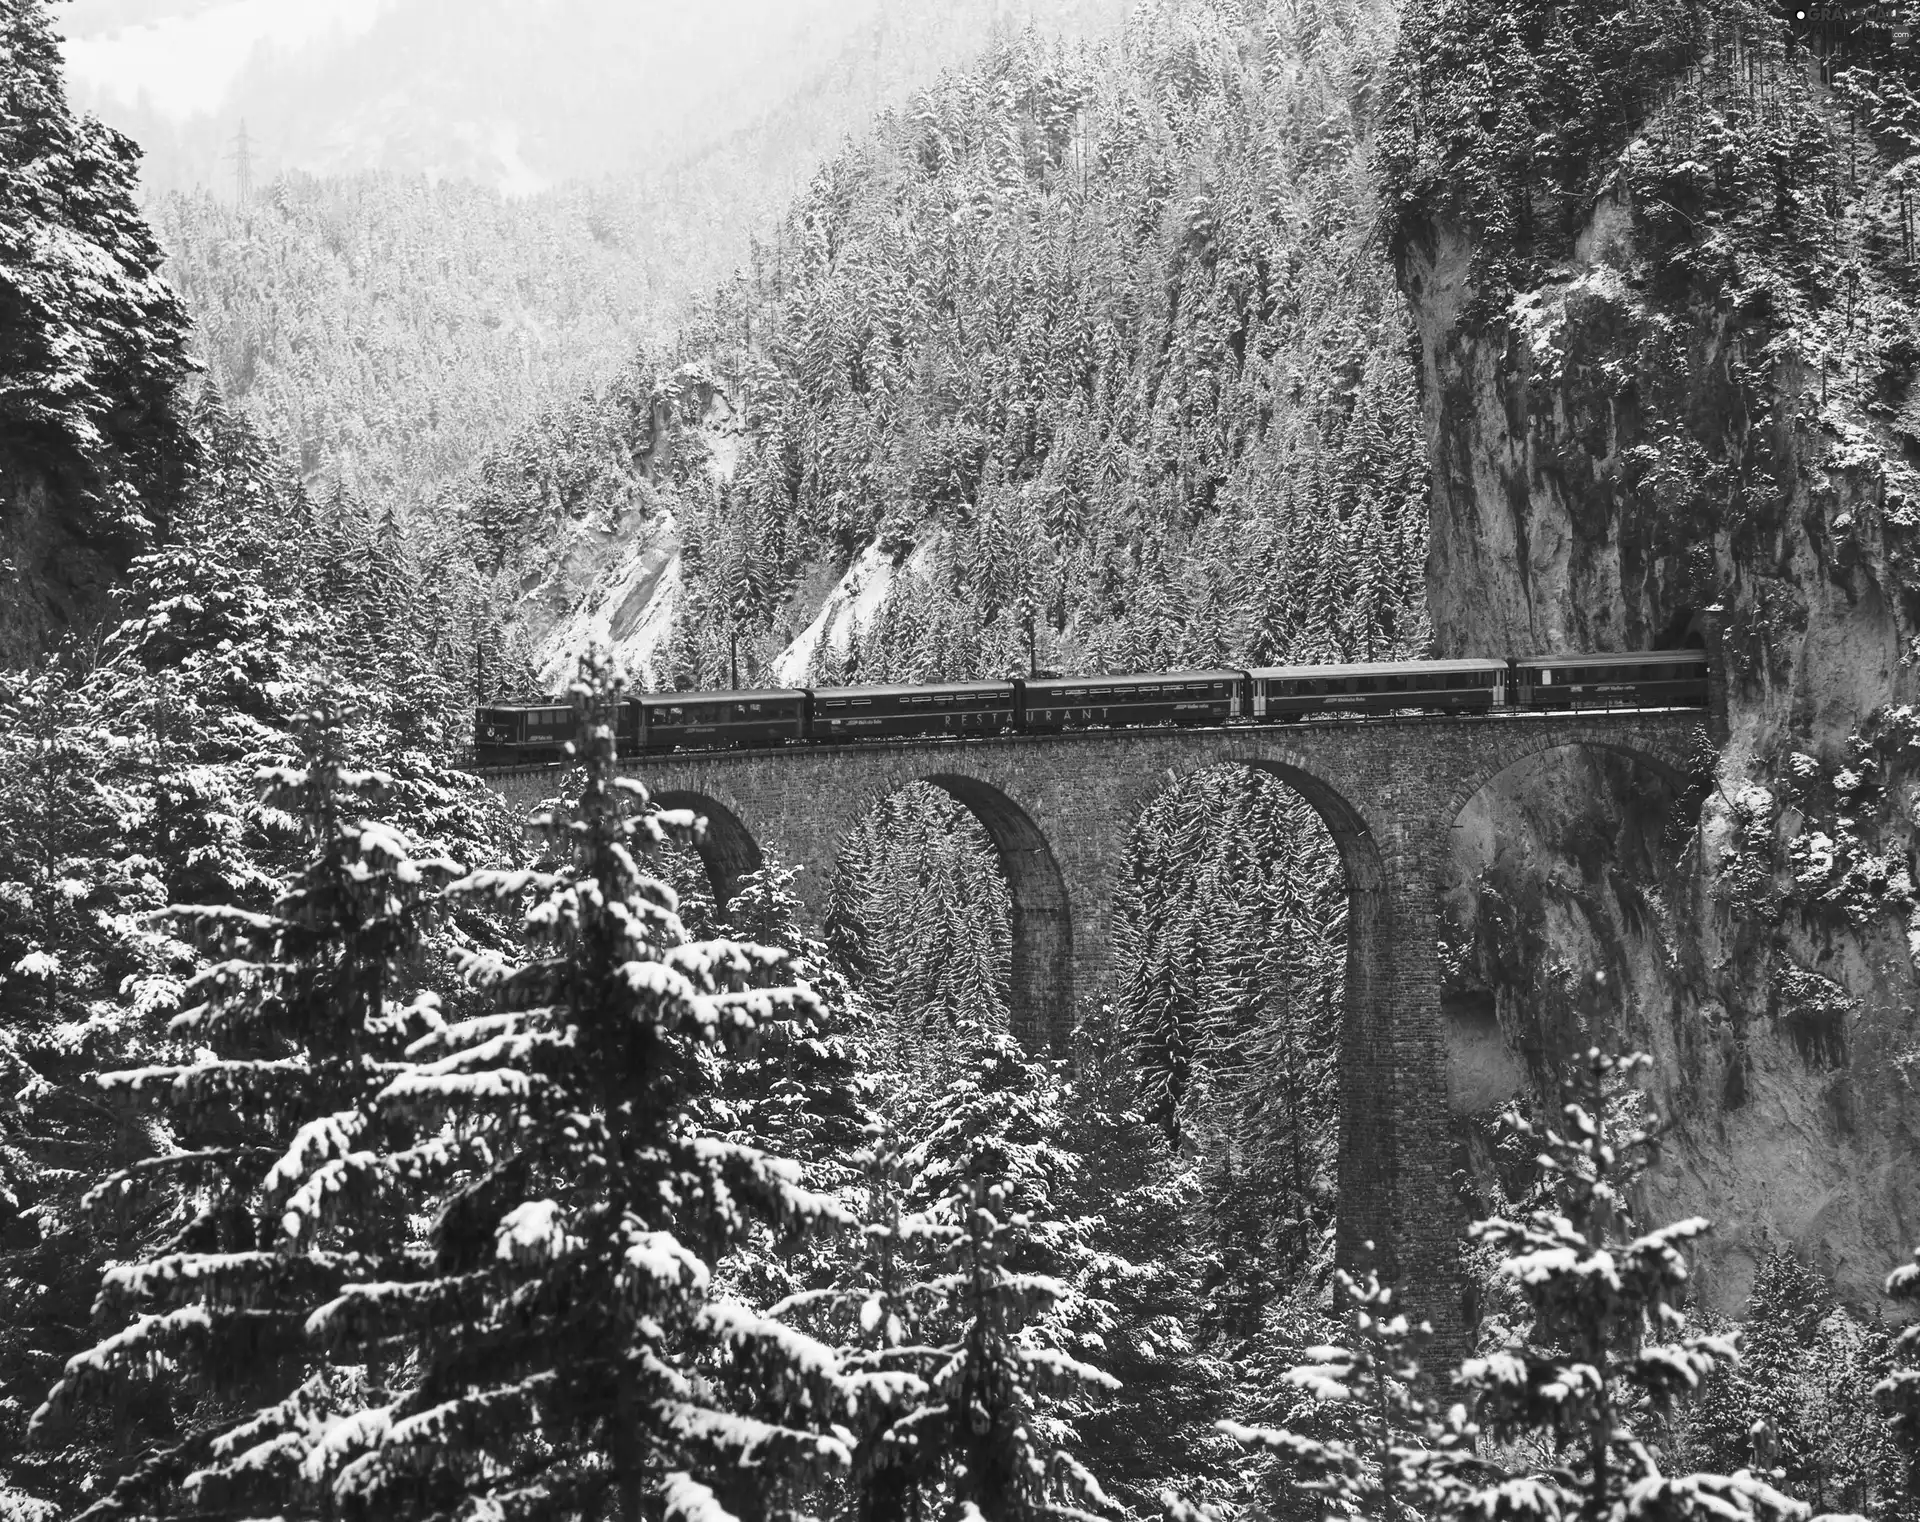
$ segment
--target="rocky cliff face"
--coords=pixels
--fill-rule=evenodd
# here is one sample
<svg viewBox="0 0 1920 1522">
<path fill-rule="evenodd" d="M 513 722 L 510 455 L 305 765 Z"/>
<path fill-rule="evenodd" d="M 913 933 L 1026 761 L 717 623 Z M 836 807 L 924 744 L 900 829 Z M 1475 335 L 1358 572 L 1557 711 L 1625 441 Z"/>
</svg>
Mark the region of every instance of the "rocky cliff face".
<svg viewBox="0 0 1920 1522">
<path fill-rule="evenodd" d="M 1488 226 L 1441 214 L 1410 229 L 1400 267 L 1417 328 L 1433 486 L 1429 598 L 1440 654 L 1647 648 L 1705 641 L 1725 681 L 1725 721 L 1697 775 L 1674 790 L 1620 760 L 1567 753 L 1493 784 L 1463 814 L 1446 909 L 1457 1109 L 1485 1109 L 1590 1041 L 1615 1033 L 1651 1050 L 1676 1142 L 1648 1184 L 1656 1211 L 1716 1219 L 1703 1279 L 1708 1298 L 1736 1313 L 1766 1243 L 1792 1242 L 1863 1308 L 1920 1231 L 1913 832 L 1920 795 L 1920 710 L 1915 710 L 1920 438 L 1908 394 L 1916 351 L 1911 232 L 1866 129 L 1847 163 L 1849 109 L 1803 63 L 1775 54 L 1729 61 L 1710 56 L 1680 78 L 1673 100 L 1604 161 L 1564 243 L 1515 281 Z M 1713 153 L 1715 112 L 1729 148 L 1817 138 L 1825 155 L 1758 174 Z M 1471 1137 L 1484 1186 L 1492 1163 Z"/>
</svg>

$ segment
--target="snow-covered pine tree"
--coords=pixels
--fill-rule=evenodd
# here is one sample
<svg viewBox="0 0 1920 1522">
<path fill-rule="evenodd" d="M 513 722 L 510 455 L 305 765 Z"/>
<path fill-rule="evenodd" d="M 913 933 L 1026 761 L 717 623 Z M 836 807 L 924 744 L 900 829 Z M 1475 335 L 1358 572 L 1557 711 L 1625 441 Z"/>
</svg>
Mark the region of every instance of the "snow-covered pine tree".
<svg viewBox="0 0 1920 1522">
<path fill-rule="evenodd" d="M 839 1510 L 851 1522 L 892 1522 L 915 1515 L 914 1503 L 938 1477 L 938 1448 L 917 1442 L 912 1426 L 904 1421 L 928 1395 L 924 1371 L 939 1355 L 928 1340 L 944 1296 L 923 1272 L 931 1247 L 947 1240 L 951 1230 L 908 1208 L 907 1199 L 913 1176 L 896 1130 L 881 1117 L 873 1118 L 853 1162 L 861 1177 L 861 1229 L 856 1245 L 839 1260 L 831 1288 L 800 1291 L 773 1307 L 769 1314 L 817 1329 L 838 1342 L 842 1371 L 853 1393 L 848 1418 L 854 1439 L 848 1483 Z"/>
<path fill-rule="evenodd" d="M 738 881 L 723 910 L 722 929 L 739 941 L 782 953 L 782 961 L 768 963 L 748 980 L 761 987 L 798 979 L 815 995 L 811 1003 L 771 1012 L 717 1069 L 711 1091 L 699 1106 L 702 1126 L 729 1141 L 760 1147 L 803 1167 L 809 1186 L 850 1201 L 860 1185 L 857 1159 L 872 1117 L 858 1036 L 866 1023 L 864 1006 L 829 960 L 824 946 L 806 934 L 800 922 L 801 905 L 791 890 L 796 871 L 770 860 Z M 828 1282 L 843 1247 L 839 1234 L 796 1236 L 769 1222 L 726 1258 L 717 1281 L 725 1293 L 761 1306 L 782 1301 L 804 1287 Z"/>
<path fill-rule="evenodd" d="M 1119 1505 L 1150 1517 L 1169 1488 L 1205 1503 L 1231 1501 L 1241 1457 L 1239 1446 L 1216 1429 L 1218 1420 L 1245 1409 L 1234 1388 L 1246 1376 L 1220 1306 L 1217 1247 L 1210 1226 L 1205 1174 L 1192 1153 L 1170 1146 L 1166 1134 L 1129 1105 L 1133 1084 L 1106 1086 L 1083 1071 L 1063 1099 L 1065 1128 L 1057 1145 L 1076 1156 L 1064 1200 L 1056 1198 L 1052 1211 L 1081 1223 L 1065 1275 L 1064 1317 L 1092 1360 L 1120 1382 L 1120 1390 L 1071 1414 L 1079 1454 Z"/>
<path fill-rule="evenodd" d="M 7 950 L 19 927 L 19 891 L 0 882 L 0 1009 L 28 1020 L 0 1022 L 25 1041 L 11 1046 L 12 1132 L 37 1159 L 4 1220 L 0 1292 L 12 1310 L 0 1353 L 0 1468 L 71 1516 L 156 1433 L 171 1430 L 170 1389 L 157 1385 L 89 1416 L 60 1445 L 25 1444 L 28 1421 L 70 1358 L 96 1342 L 90 1307 L 105 1262 L 141 1260 L 164 1234 L 179 1196 L 163 1188 L 136 1209 L 96 1212 L 81 1208 L 90 1186 L 135 1159 L 170 1147 L 164 1121 L 102 1100 L 94 1075 L 178 1056 L 164 1029 L 197 953 L 149 917 L 171 903 L 228 904 L 266 913 L 304 858 L 298 830 L 256 798 L 255 775 L 262 762 L 291 763 L 299 748 L 290 731 L 308 690 L 298 648 L 315 612 L 301 603 L 297 491 L 271 468 L 251 431 L 204 393 L 191 413 L 197 444 L 187 500 L 174 504 L 159 547 L 135 559 L 121 590 L 127 618 L 99 644 L 72 650 L 9 686 L 0 716 L 0 880 L 16 880 L 43 860 L 19 840 L 49 818 L 59 825 L 50 887 L 58 892 L 58 938 L 43 948 L 59 965 L 52 1008 L 13 996 L 4 979 L 21 957 Z M 57 708 L 58 747 L 38 757 L 31 750 Z"/>
<path fill-rule="evenodd" d="M 1496 1440 L 1540 1433 L 1565 1455 L 1556 1474 L 1508 1476 L 1489 1486 L 1503 1496 L 1529 1495 L 1541 1510 L 1591 1519 L 1625 1516 L 1789 1517 L 1803 1509 L 1748 1472 L 1667 1478 L 1633 1424 L 1646 1414 L 1666 1414 L 1708 1375 L 1739 1357 L 1732 1338 L 1686 1333 L 1680 1302 L 1690 1277 L 1682 1246 L 1710 1229 L 1696 1216 L 1640 1234 L 1633 1222 L 1628 1190 L 1654 1153 L 1661 1126 L 1630 1079 L 1651 1060 L 1640 1053 L 1617 1059 L 1595 1047 L 1572 1066 L 1562 1106 L 1564 1129 L 1536 1125 L 1513 1112 L 1504 1119 L 1509 1130 L 1539 1146 L 1540 1198 L 1522 1219 L 1495 1218 L 1475 1223 L 1470 1234 L 1502 1256 L 1501 1271 L 1513 1284 L 1533 1315 L 1527 1342 L 1463 1364 L 1457 1382 L 1471 1396 L 1473 1416 Z"/>
<path fill-rule="evenodd" d="M 130 1256 L 155 1220 L 149 1212 L 103 1225 L 80 1207 L 88 1186 L 146 1143 L 141 1128 L 103 1101 L 92 1076 L 136 1047 L 150 1022 L 144 1000 L 118 996 L 171 969 L 141 915 L 165 907 L 166 897 L 140 839 L 141 798 L 120 776 L 131 748 L 85 677 L 52 663 L 12 685 L 0 679 L 0 1077 L 10 1101 L 0 1109 L 0 1356 L 0 1472 L 16 1490 L 0 1489 L 0 1516 L 27 1494 L 70 1516 L 97 1475 L 92 1437 L 106 1437 L 108 1422 L 57 1446 L 25 1444 L 27 1421 L 70 1357 L 93 1344 L 92 1291 L 105 1260 Z M 133 1401 L 116 1413 L 116 1435 L 129 1447 L 141 1442 L 150 1418 L 166 1423 L 164 1404 Z"/>
<path fill-rule="evenodd" d="M 1190 924 L 1182 918 L 1146 930 L 1145 941 L 1122 992 L 1122 1026 L 1131 1040 L 1147 1115 L 1176 1141 L 1182 1133 L 1182 1107 L 1192 1083 L 1196 1048 L 1195 1027 L 1197 1015 L 1192 959 L 1188 956 Z"/>
<path fill-rule="evenodd" d="M 62 57 L 46 0 L 0 0 L 0 172 L 0 416 L 8 463 L 79 474 L 81 486 L 59 510 L 72 516 L 76 546 L 115 545 L 117 565 L 166 521 L 191 451 L 175 401 L 176 384 L 190 369 L 190 316 L 160 272 L 165 256 L 138 207 L 137 146 L 90 114 L 74 114 L 66 98 Z M 39 596 L 30 583 L 8 586 L 8 603 L 31 604 Z M 26 631 L 8 626 L 3 633 L 16 638 Z"/>
<path fill-rule="evenodd" d="M 1058 1083 L 1045 1063 L 1030 1061 L 1010 1034 L 974 1026 L 965 1033 L 961 1070 L 931 1105 L 934 1129 L 904 1153 L 881 1131 L 864 1159 L 868 1173 L 866 1244 L 832 1293 L 800 1301 L 835 1316 L 850 1339 L 845 1356 L 859 1391 L 862 1422 L 847 1513 L 861 1522 L 884 1522 L 942 1512 L 1001 1520 L 1099 1514 L 1113 1509 L 1103 1490 L 1069 1450 L 1071 1401 L 1117 1383 L 1069 1351 L 1073 1328 L 1051 1313 L 1069 1290 L 1061 1276 L 1073 1254 L 1072 1228 L 1051 1216 L 1073 1161 L 1058 1149 Z"/>
<path fill-rule="evenodd" d="M 855 1039 L 863 1014 L 856 995 L 833 964 L 823 944 L 806 934 L 801 922 L 801 904 L 791 888 L 798 871 L 770 860 L 738 881 L 722 912 L 723 927 L 735 940 L 781 953 L 782 960 L 769 963 L 749 979 L 762 988 L 797 978 L 813 993 L 813 1001 L 762 1020 L 753 1037 L 721 1071 L 718 1091 L 729 1131 L 738 1138 L 805 1165 L 817 1183 L 827 1183 L 826 1172 L 842 1171 L 859 1148 L 870 1118 L 862 1089 Z"/>
<path fill-rule="evenodd" d="M 1906 1488 L 1909 1496 L 1920 1496 L 1920 1320 L 1903 1328 L 1896 1336 L 1893 1350 L 1894 1368 L 1876 1388 L 1875 1394 L 1883 1410 L 1888 1413 L 1894 1436 L 1907 1460 Z M 1885 1286 L 1887 1296 L 1906 1306 L 1920 1301 L 1920 1249 L 1916 1249 L 1912 1262 L 1900 1265 L 1889 1274 Z"/>
<path fill-rule="evenodd" d="M 1479 1433 L 1487 1460 L 1428 1475 L 1446 1482 L 1429 1504 L 1442 1515 L 1540 1522 L 1681 1522 L 1804 1522 L 1809 1510 L 1748 1470 L 1666 1476 L 1639 1425 L 1662 1415 L 1739 1357 L 1732 1336 L 1686 1333 L 1678 1302 L 1689 1277 L 1682 1246 L 1709 1229 L 1698 1217 L 1634 1235 L 1628 1191 L 1655 1146 L 1660 1127 L 1629 1082 L 1645 1056 L 1616 1058 L 1593 1048 L 1573 1068 L 1562 1109 L 1565 1130 L 1536 1125 L 1510 1110 L 1503 1123 L 1537 1147 L 1541 1180 L 1535 1205 L 1521 1219 L 1494 1218 L 1474 1223 L 1470 1233 L 1501 1255 L 1500 1268 L 1533 1316 L 1526 1334 L 1505 1349 L 1463 1361 L 1452 1384 L 1467 1397 L 1461 1412 L 1436 1428 L 1430 1408 L 1403 1402 L 1378 1381 L 1402 1379 L 1409 1328 L 1380 1318 L 1361 1297 L 1363 1347 L 1328 1348 L 1292 1376 L 1324 1400 L 1351 1400 L 1347 1374 L 1362 1371 L 1388 1415 L 1396 1403 L 1414 1420 L 1404 1442 L 1374 1442 L 1371 1455 L 1282 1428 L 1240 1434 L 1310 1464 L 1339 1510 L 1384 1518 L 1401 1514 L 1392 1496 L 1434 1463 L 1421 1453 L 1456 1454 Z M 1532 1451 L 1553 1462 L 1528 1464 Z"/>
<path fill-rule="evenodd" d="M 1362 1280 L 1336 1268 L 1334 1275 L 1335 1300 L 1347 1319 L 1345 1344 L 1310 1349 L 1314 1361 L 1291 1369 L 1285 1381 L 1314 1397 L 1320 1432 L 1220 1423 L 1228 1435 L 1279 1460 L 1277 1481 L 1326 1498 L 1325 1513 L 1380 1518 L 1385 1522 L 1459 1514 L 1476 1480 L 1497 1478 L 1498 1467 L 1475 1454 L 1476 1434 L 1461 1408 L 1443 1412 L 1422 1372 L 1420 1356 L 1431 1333 L 1425 1325 L 1413 1326 L 1394 1305 L 1394 1294 L 1370 1271 Z"/>
<path fill-rule="evenodd" d="M 475 953 L 467 976 L 493 998 L 493 1012 L 448 1023 L 414 1045 L 413 1064 L 380 1095 L 375 1113 L 408 1128 L 423 1147 L 439 1136 L 465 1143 L 472 1161 L 435 1215 L 420 1274 L 347 1286 L 308 1326 L 339 1363 L 402 1355 L 410 1360 L 407 1388 L 328 1429 L 305 1469 L 341 1514 L 362 1517 L 777 1517 L 789 1511 L 795 1488 L 847 1458 L 830 1425 L 844 1398 L 830 1351 L 715 1292 L 714 1265 L 761 1225 L 798 1229 L 843 1215 L 833 1202 L 800 1186 L 797 1167 L 703 1129 L 698 1120 L 714 1066 L 767 1023 L 811 1006 L 807 989 L 761 986 L 779 954 L 733 942 L 684 940 L 671 891 L 644 870 L 645 854 L 690 831 L 692 819 L 649 812 L 644 787 L 616 776 L 611 711 L 619 690 L 590 662 L 573 688 L 579 791 L 569 808 L 536 817 L 548 853 L 533 870 L 476 872 L 454 886 L 459 895 L 523 903 L 530 954 L 522 961 Z"/>
<path fill-rule="evenodd" d="M 1888 1423 L 1869 1394 L 1886 1371 L 1890 1340 L 1880 1327 L 1860 1323 L 1841 1308 L 1829 1283 L 1790 1249 L 1779 1245 L 1765 1255 L 1755 1276 L 1740 1329 L 1740 1366 L 1716 1374 L 1685 1413 L 1680 1438 L 1687 1445 L 1689 1462 L 1725 1470 L 1746 1465 L 1770 1471 L 1775 1484 L 1822 1512 L 1838 1510 L 1871 1515 L 1902 1489 L 1901 1466 Z"/>
<path fill-rule="evenodd" d="M 337 716 L 319 714 L 308 725 L 303 766 L 268 768 L 262 775 L 263 806 L 296 826 L 309 851 L 304 868 L 267 914 L 219 904 L 170 911 L 216 958 L 187 982 L 170 1029 L 180 1060 L 104 1075 L 104 1089 L 170 1112 L 176 1147 L 114 1173 L 92 1192 L 94 1208 L 114 1212 L 164 1179 L 186 1189 L 177 1225 L 155 1253 L 105 1272 L 95 1314 L 122 1324 L 90 1351 L 74 1357 L 32 1422 L 37 1434 L 51 1434 L 77 1406 L 121 1398 L 125 1388 L 178 1380 L 179 1437 L 150 1451 L 85 1514 L 103 1518 L 244 1515 L 285 1495 L 297 1477 L 300 1431 L 329 1400 L 329 1376 L 309 1358 L 305 1320 L 345 1280 L 407 1260 L 406 1213 L 364 1198 L 350 1224 L 312 1228 L 327 1193 L 367 1189 L 365 1159 L 376 1144 L 367 1104 L 397 1068 L 408 1033 L 435 1005 L 432 994 L 403 1006 L 404 972 L 432 909 L 433 884 L 458 870 L 445 860 L 419 860 L 399 833 L 359 811 L 377 800 L 384 778 L 347 768 Z"/>
</svg>

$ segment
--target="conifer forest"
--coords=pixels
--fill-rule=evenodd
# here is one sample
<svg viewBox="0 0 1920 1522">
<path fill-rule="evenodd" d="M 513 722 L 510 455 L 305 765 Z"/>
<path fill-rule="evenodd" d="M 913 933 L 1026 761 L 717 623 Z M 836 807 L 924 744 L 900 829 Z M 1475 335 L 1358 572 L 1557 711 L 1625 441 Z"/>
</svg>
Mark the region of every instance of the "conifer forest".
<svg viewBox="0 0 1920 1522">
<path fill-rule="evenodd" d="M 0 0 L 0 1522 L 1091 1522 L 1799 1522 L 1920 1516 L 1920 4 L 1890 0 L 768 0 L 342 0 Z M 985 822 L 931 779 L 876 797 L 829 862 L 766 858 L 717 890 L 700 813 L 655 804 L 647 756 L 618 743 L 633 695 L 1681 649 L 1705 651 L 1714 687 L 1681 773 L 1572 743 L 1508 768 L 1454 810 L 1434 879 L 1451 1323 L 1413 1313 L 1434 1295 L 1342 1232 L 1343 1081 L 1356 1050 L 1354 871 L 1315 803 L 1268 770 L 1214 763 L 1157 779 L 1115 865 L 1103 977 L 1055 1014 L 1064 1045 L 1021 1039 L 1009 871 Z M 564 708 L 565 751 L 524 808 L 475 750 L 477 708 L 543 700 Z"/>
</svg>

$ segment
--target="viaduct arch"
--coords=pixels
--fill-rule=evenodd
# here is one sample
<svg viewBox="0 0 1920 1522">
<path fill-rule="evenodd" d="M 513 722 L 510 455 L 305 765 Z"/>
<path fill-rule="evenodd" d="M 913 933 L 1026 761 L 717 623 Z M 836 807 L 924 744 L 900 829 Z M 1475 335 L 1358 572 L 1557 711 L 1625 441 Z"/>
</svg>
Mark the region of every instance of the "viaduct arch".
<svg viewBox="0 0 1920 1522">
<path fill-rule="evenodd" d="M 1264 770 L 1300 793 L 1325 822 L 1344 866 L 1349 896 L 1346 996 L 1340 1057 L 1339 1254 L 1351 1263 L 1373 1242 L 1373 1265 L 1404 1287 L 1409 1305 L 1449 1341 L 1462 1335 L 1444 1023 L 1440 1012 L 1437 909 L 1455 821 L 1475 795 L 1513 766 L 1568 745 L 1621 752 L 1674 784 L 1682 779 L 1706 717 L 1698 712 L 1624 712 L 1305 723 L 1255 728 L 1117 730 L 959 740 L 919 740 L 671 756 L 635 763 L 661 806 L 688 808 L 708 819 L 702 855 L 719 898 L 771 851 L 803 870 L 795 888 L 816 923 L 823 917 L 837 845 L 877 800 L 916 780 L 939 786 L 976 815 L 992 840 L 1009 882 L 1013 907 L 1012 1017 L 1027 1043 L 1064 1051 L 1079 1001 L 1099 994 L 1105 979 L 1114 898 L 1133 825 L 1149 801 L 1185 774 L 1224 764 Z M 552 769 L 498 773 L 490 780 L 509 799 L 533 803 L 552 786 Z"/>
</svg>

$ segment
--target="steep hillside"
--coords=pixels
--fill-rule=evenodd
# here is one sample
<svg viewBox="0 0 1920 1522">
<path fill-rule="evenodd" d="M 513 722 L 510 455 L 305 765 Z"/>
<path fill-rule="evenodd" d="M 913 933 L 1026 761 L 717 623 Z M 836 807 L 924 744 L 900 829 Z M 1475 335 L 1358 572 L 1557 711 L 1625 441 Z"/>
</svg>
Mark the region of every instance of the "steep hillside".
<svg viewBox="0 0 1920 1522">
<path fill-rule="evenodd" d="M 1707 1286 L 1716 1303 L 1736 1307 L 1769 1244 L 1789 1243 L 1866 1304 L 1920 1209 L 1912 1169 L 1915 964 L 1915 636 L 1920 630 L 1920 427 L 1911 389 L 1920 352 L 1920 292 L 1907 183 L 1919 112 L 1905 68 L 1793 50 L 1769 11 L 1640 3 L 1618 13 L 1431 0 L 1410 11 L 1394 71 L 1386 161 L 1392 237 L 1417 325 L 1434 496 L 1428 593 L 1440 650 L 1638 648 L 1704 638 L 1726 674 L 1726 732 L 1681 801 L 1701 807 L 1696 829 L 1647 817 L 1645 777 L 1576 758 L 1506 782 L 1470 809 L 1454 894 L 1455 1016 L 1495 1019 L 1541 1076 L 1574 1045 L 1623 1026 L 1655 1048 L 1680 1133 L 1650 1188 L 1668 1210 L 1699 1208 L 1722 1221 Z"/>
<path fill-rule="evenodd" d="M 0 7 L 0 106 L 9 125 L 0 134 L 0 668 L 34 659 L 65 632 L 83 632 L 99 610 L 113 577 L 152 537 L 177 499 L 190 455 L 172 391 L 187 369 L 185 312 L 159 274 L 161 252 L 133 204 L 138 149 L 124 137 L 68 109 L 55 43 L 38 3 L 10 0 Z"/>
<path fill-rule="evenodd" d="M 740 281 L 719 290 L 678 348 L 635 370 L 621 400 L 575 410 L 573 427 L 525 433 L 493 459 L 469 515 L 526 596 L 521 621 L 551 659 L 598 631 L 659 683 L 958 675 L 1042 666 L 1119 669 L 1294 654 L 1375 655 L 1421 647 L 1425 498 L 1402 307 L 1368 234 L 1375 218 L 1368 171 L 1370 109 L 1392 22 L 1367 6 L 1306 16 L 1190 0 L 1141 8 L 1114 49 L 1064 48 L 1029 35 L 1004 39 L 823 168 Z M 564 483 L 597 475 L 628 483 L 630 506 L 602 523 L 605 490 L 570 497 Z"/>
</svg>

